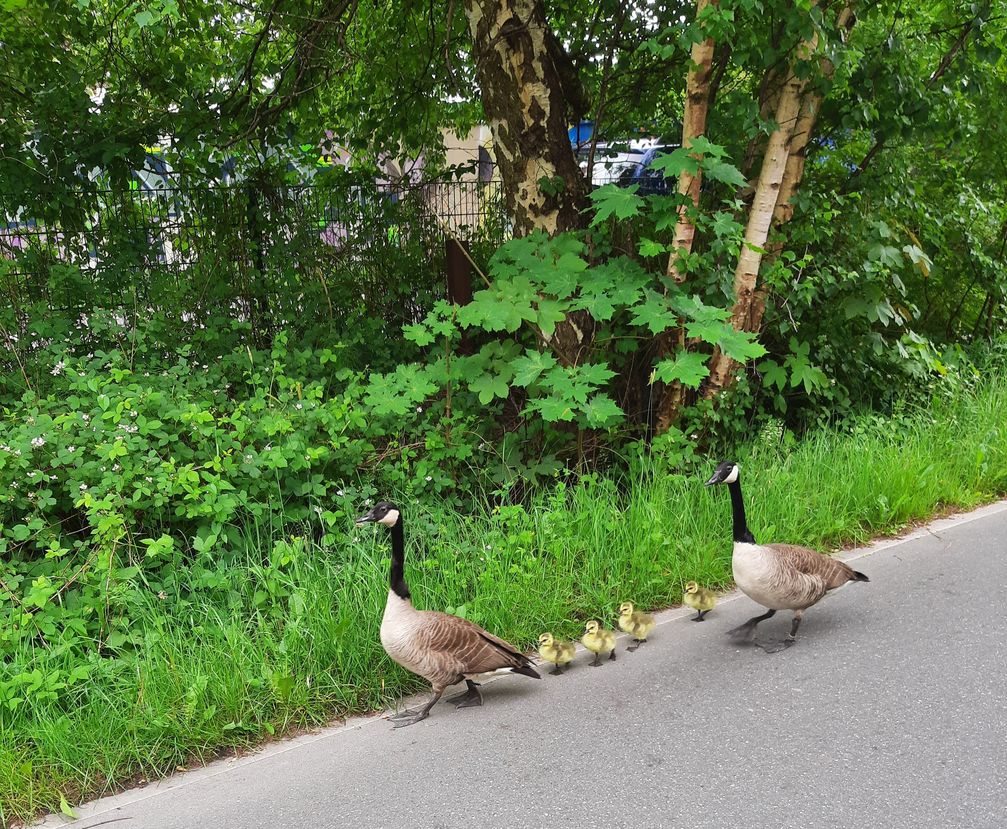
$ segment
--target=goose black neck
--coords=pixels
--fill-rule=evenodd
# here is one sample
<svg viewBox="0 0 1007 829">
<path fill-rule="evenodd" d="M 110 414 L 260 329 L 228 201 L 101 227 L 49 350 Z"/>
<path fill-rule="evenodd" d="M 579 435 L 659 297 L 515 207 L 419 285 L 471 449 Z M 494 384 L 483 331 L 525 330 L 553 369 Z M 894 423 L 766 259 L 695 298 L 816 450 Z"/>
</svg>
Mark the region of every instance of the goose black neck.
<svg viewBox="0 0 1007 829">
<path fill-rule="evenodd" d="M 735 542 L 755 544 L 756 540 L 747 527 L 745 511 L 740 482 L 736 480 L 728 485 L 732 502 L 733 522 L 733 538 Z"/>
<path fill-rule="evenodd" d="M 401 598 L 407 600 L 411 598 L 409 590 L 404 578 L 404 555 L 405 551 L 404 540 L 404 534 L 401 517 L 390 529 L 392 541 L 392 554 L 390 574 L 390 589 Z"/>
</svg>

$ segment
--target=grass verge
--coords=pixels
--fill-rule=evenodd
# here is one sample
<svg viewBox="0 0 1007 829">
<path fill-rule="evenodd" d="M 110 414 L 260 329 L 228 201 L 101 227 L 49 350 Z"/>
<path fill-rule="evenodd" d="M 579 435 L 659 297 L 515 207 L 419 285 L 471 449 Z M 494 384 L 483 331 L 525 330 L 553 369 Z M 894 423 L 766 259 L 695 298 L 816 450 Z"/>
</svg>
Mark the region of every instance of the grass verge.
<svg viewBox="0 0 1007 829">
<path fill-rule="evenodd" d="M 375 709 L 422 684 L 388 661 L 376 635 L 386 591 L 387 550 L 383 533 L 348 527 L 344 543 L 329 549 L 264 526 L 248 530 L 244 552 L 199 585 L 189 584 L 184 602 L 153 594 L 133 615 L 143 632 L 136 655 L 115 659 L 92 655 L 88 680 L 59 695 L 29 693 L 17 708 L 0 710 L 0 824 L 8 825 L 121 786 L 349 713 Z M 529 646 L 543 629 L 572 636 L 589 617 L 612 619 L 619 601 L 631 599 L 644 608 L 677 604 L 685 580 L 725 586 L 730 579 L 730 511 L 726 493 L 706 491 L 698 477 L 650 473 L 628 482 L 593 475 L 535 493 L 528 506 L 508 506 L 461 515 L 426 506 L 407 507 L 408 577 L 419 606 L 455 611 L 518 643 Z M 739 451 L 751 525 L 756 534 L 825 549 L 889 533 L 948 508 L 966 508 L 993 499 L 1007 488 L 1007 378 L 998 375 L 971 389 L 894 418 L 869 417 L 844 430 L 821 430 L 793 445 L 768 431 Z M 53 668 L 67 669 L 69 656 L 57 648 L 15 651 L 4 670 L 36 676 L 41 690 Z"/>
</svg>

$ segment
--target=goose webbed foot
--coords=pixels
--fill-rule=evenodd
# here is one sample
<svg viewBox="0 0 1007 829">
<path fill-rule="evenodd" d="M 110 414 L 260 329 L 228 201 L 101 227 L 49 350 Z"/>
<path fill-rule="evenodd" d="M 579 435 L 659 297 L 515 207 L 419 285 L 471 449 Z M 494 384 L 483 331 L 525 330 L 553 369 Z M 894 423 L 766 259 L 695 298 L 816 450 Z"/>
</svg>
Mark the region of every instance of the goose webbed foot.
<svg viewBox="0 0 1007 829">
<path fill-rule="evenodd" d="M 756 617 L 751 618 L 741 625 L 728 631 L 728 636 L 740 643 L 751 642 L 755 632 L 756 626 L 761 622 L 770 618 L 775 615 L 776 611 L 771 609 L 766 612 L 766 613 Z"/>
<path fill-rule="evenodd" d="M 780 652 L 787 649 L 796 643 L 796 639 L 789 636 L 783 640 L 769 645 L 763 645 L 759 643 L 754 643 L 765 652 L 771 654 Z"/>
<path fill-rule="evenodd" d="M 478 689 L 479 684 L 470 680 L 466 680 L 467 690 L 461 694 L 451 697 L 448 701 L 455 704 L 456 709 L 471 707 L 477 707 L 482 705 L 482 699 L 481 694 Z"/>
<path fill-rule="evenodd" d="M 593 661 L 589 663 L 591 667 L 601 667 L 602 665 L 600 658 L 600 653 L 595 653 L 595 657 Z"/>
<path fill-rule="evenodd" d="M 557 675 L 555 676 L 561 675 L 564 673 L 563 669 L 558 665 L 556 665 L 553 670 L 548 673 L 551 675 Z"/>
<path fill-rule="evenodd" d="M 626 648 L 627 652 L 632 652 L 636 651 L 645 640 L 635 639 L 633 641 L 634 643 Z"/>
<path fill-rule="evenodd" d="M 420 710 L 420 711 L 413 713 L 412 716 L 406 716 L 391 718 L 393 725 L 393 729 L 397 729 L 411 725 L 426 719 L 429 715 L 428 710 Z"/>
<path fill-rule="evenodd" d="M 692 621 L 697 622 L 704 621 L 705 616 L 708 611 L 699 611 L 695 617 L 692 617 Z"/>
<path fill-rule="evenodd" d="M 609 658 L 610 662 L 616 660 L 616 651 L 613 647 L 613 649 L 610 654 Z"/>
<path fill-rule="evenodd" d="M 416 716 L 423 709 L 407 709 L 389 716 L 388 719 L 393 722 L 400 719 L 408 719 Z"/>
</svg>

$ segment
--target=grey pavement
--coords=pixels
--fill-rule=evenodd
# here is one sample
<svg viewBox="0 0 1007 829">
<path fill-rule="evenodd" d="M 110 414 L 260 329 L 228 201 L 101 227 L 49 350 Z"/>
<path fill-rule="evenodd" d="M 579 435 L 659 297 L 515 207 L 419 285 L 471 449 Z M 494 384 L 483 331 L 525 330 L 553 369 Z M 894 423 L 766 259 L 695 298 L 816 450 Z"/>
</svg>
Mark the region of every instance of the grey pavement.
<svg viewBox="0 0 1007 829">
<path fill-rule="evenodd" d="M 467 827 L 927 827 L 1007 827 L 1007 502 L 939 522 L 906 538 L 845 554 L 872 582 L 845 586 L 806 614 L 796 646 L 778 654 L 732 644 L 724 632 L 759 610 L 749 599 L 726 596 L 704 623 L 694 624 L 680 608 L 663 614 L 650 642 L 631 654 L 620 639 L 618 660 L 593 670 L 582 652 L 567 675 L 534 681 L 518 676 L 497 677 L 484 686 L 485 706 L 460 711 L 441 703 L 423 723 L 396 731 L 381 717 L 364 718 L 268 747 L 259 754 L 210 766 L 85 806 L 73 826 L 124 829 L 278 829 L 282 827 Z M 786 634 L 791 615 L 783 613 L 760 626 L 760 638 L 770 642 Z M 67 821 L 53 816 L 45 825 L 58 827 Z"/>
</svg>

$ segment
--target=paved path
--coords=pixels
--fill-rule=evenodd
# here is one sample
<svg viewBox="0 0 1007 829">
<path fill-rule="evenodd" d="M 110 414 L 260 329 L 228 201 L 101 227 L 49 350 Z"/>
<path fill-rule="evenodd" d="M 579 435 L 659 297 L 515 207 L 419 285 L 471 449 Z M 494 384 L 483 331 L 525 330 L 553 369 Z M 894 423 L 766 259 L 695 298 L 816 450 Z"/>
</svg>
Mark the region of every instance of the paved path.
<svg viewBox="0 0 1007 829">
<path fill-rule="evenodd" d="M 592 670 L 582 654 L 569 674 L 536 682 L 507 675 L 484 687 L 485 707 L 458 711 L 443 704 L 423 723 L 395 732 L 383 718 L 369 718 L 270 747 L 258 755 L 221 763 L 84 807 L 76 827 L 110 826 L 125 829 L 258 829 L 342 827 L 467 827 L 606 827 L 913 827 L 1007 827 L 1007 507 L 1002 502 L 964 517 L 939 522 L 903 541 L 849 553 L 872 583 L 850 584 L 807 613 L 797 646 L 776 655 L 732 645 L 723 632 L 757 610 L 746 597 L 724 600 L 703 624 L 692 624 L 679 609 L 663 614 L 650 643 L 631 655 L 621 640 L 618 661 Z M 789 613 L 761 625 L 765 639 L 781 638 L 789 627 Z"/>
</svg>

